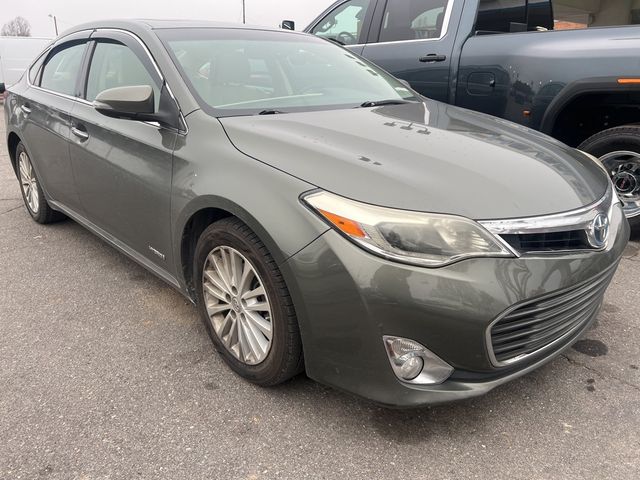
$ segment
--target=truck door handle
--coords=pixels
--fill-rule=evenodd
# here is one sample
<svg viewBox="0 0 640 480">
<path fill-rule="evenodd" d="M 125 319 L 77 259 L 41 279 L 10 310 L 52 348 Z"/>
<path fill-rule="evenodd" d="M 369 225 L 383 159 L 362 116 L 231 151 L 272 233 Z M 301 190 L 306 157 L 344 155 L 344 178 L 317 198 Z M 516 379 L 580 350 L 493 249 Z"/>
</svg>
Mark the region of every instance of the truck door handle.
<svg viewBox="0 0 640 480">
<path fill-rule="evenodd" d="M 30 114 L 32 112 L 31 108 L 26 105 L 22 104 L 20 108 L 26 114 Z"/>
<path fill-rule="evenodd" d="M 75 126 L 71 127 L 71 132 L 82 141 L 84 141 L 88 139 L 89 138 L 89 134 L 85 131 Z"/>
<path fill-rule="evenodd" d="M 447 58 L 447 55 L 430 54 L 420 57 L 419 60 L 420 62 L 425 63 L 444 62 Z"/>
</svg>

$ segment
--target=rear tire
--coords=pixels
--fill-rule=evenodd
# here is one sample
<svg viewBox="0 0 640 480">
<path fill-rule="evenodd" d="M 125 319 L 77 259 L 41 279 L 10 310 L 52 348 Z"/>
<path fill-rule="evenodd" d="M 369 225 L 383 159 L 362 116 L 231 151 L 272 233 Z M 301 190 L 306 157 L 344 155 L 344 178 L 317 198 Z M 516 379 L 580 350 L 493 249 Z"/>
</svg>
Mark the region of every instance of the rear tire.
<svg viewBox="0 0 640 480">
<path fill-rule="evenodd" d="M 193 268 L 198 310 L 216 348 L 226 362 L 236 373 L 253 383 L 263 386 L 273 386 L 288 380 L 303 370 L 302 344 L 293 303 L 279 268 L 263 243 L 244 223 L 235 218 L 227 218 L 210 225 L 200 236 L 195 251 Z"/>
<path fill-rule="evenodd" d="M 578 148 L 593 155 L 601 160 L 610 175 L 618 193 L 625 204 L 625 214 L 633 214 L 633 217 L 627 217 L 631 226 L 636 230 L 640 228 L 640 125 L 630 125 L 613 128 L 597 133 L 583 142 Z"/>
<path fill-rule="evenodd" d="M 16 172 L 20 185 L 23 201 L 30 215 L 37 223 L 46 224 L 57 222 L 65 219 L 67 217 L 62 213 L 52 209 L 47 202 L 39 180 L 32 164 L 31 159 L 22 142 L 19 142 L 16 148 L 15 156 L 16 162 Z"/>
</svg>

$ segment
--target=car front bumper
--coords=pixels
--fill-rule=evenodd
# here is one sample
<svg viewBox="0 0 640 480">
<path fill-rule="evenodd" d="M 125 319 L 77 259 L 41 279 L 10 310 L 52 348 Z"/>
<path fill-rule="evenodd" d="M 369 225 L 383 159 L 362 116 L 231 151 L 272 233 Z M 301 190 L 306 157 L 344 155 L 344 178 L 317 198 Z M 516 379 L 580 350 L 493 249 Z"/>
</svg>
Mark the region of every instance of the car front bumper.
<svg viewBox="0 0 640 480">
<path fill-rule="evenodd" d="M 531 371 L 558 355 L 588 329 L 597 316 L 597 311 L 553 348 L 506 367 L 497 367 L 492 363 L 487 342 L 487 329 L 501 314 L 518 303 L 585 282 L 608 269 L 615 269 L 629 238 L 629 225 L 617 208 L 609 243 L 604 250 L 522 256 L 518 258 L 486 258 L 468 259 L 446 267 L 431 269 L 394 263 L 367 253 L 331 230 L 321 236 L 281 266 L 293 297 L 301 329 L 307 375 L 315 380 L 390 406 L 408 407 L 459 400 L 483 394 L 499 385 Z M 383 343 L 383 334 L 404 337 L 420 343 L 456 369 L 451 377 L 440 385 L 418 385 L 402 382 L 393 373 Z"/>
</svg>

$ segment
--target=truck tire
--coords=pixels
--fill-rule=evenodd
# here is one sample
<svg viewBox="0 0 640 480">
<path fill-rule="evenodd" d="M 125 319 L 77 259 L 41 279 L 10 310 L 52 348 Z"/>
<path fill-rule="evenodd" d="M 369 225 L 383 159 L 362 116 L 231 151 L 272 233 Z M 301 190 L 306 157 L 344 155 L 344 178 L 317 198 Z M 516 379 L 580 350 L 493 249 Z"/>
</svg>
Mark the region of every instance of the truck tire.
<svg viewBox="0 0 640 480">
<path fill-rule="evenodd" d="M 618 194 L 623 202 L 625 213 L 632 227 L 636 230 L 640 230 L 640 125 L 629 125 L 609 129 L 594 135 L 583 142 L 578 148 L 599 158 L 609 173 L 616 188 Z"/>
</svg>

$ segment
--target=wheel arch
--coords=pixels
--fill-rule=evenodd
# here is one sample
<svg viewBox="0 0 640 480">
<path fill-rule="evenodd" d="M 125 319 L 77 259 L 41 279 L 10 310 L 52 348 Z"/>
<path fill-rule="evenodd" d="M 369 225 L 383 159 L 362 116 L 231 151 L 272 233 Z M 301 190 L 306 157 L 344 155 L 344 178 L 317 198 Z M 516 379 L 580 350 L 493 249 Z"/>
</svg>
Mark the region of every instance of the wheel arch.
<svg viewBox="0 0 640 480">
<path fill-rule="evenodd" d="M 267 247 L 277 264 L 281 264 L 287 258 L 273 238 L 255 217 L 242 207 L 234 202 L 222 197 L 211 195 L 207 195 L 193 200 L 181 213 L 176 224 L 176 243 L 177 249 L 175 258 L 178 259 L 176 269 L 180 274 L 182 283 L 190 297 L 194 299 L 194 288 L 192 283 L 193 269 L 193 259 L 197 242 L 203 231 L 214 222 L 231 217 L 237 218 L 247 225 Z"/>
<path fill-rule="evenodd" d="M 17 172 L 16 161 L 16 151 L 18 144 L 22 141 L 18 134 L 13 131 L 9 131 L 7 138 L 7 147 L 10 159 L 14 172 Z"/>
<path fill-rule="evenodd" d="M 640 115 L 640 83 L 621 83 L 619 77 L 599 77 L 577 81 L 566 86 L 550 103 L 543 117 L 540 128 L 542 132 L 575 147 L 594 134 L 607 129 L 628 124 L 636 123 Z"/>
</svg>

